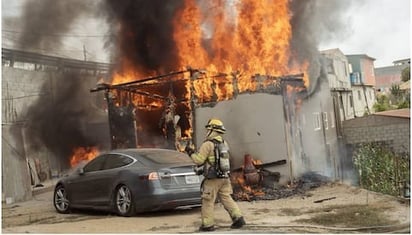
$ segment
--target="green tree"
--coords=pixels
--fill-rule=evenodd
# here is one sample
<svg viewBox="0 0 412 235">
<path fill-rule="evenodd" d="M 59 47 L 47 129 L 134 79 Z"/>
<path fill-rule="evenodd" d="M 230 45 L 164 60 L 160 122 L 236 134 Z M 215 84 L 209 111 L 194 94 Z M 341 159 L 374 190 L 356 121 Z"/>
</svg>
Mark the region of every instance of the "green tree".
<svg viewBox="0 0 412 235">
<path fill-rule="evenodd" d="M 377 100 L 373 107 L 375 111 L 375 112 L 379 112 L 389 110 L 391 109 L 391 107 L 389 103 L 389 99 L 386 95 L 382 94 L 377 96 Z"/>
<path fill-rule="evenodd" d="M 396 109 L 409 108 L 410 106 L 410 102 L 409 93 L 402 90 L 401 90 L 399 85 L 397 84 L 393 84 L 390 89 L 391 95 L 390 93 L 389 99 L 393 105 L 392 109 Z"/>
<path fill-rule="evenodd" d="M 400 86 L 397 84 L 392 84 L 391 88 L 390 89 L 391 94 L 397 99 L 401 97 L 402 93 L 400 89 Z"/>
<path fill-rule="evenodd" d="M 402 70 L 401 76 L 401 80 L 404 82 L 409 81 L 410 79 L 410 66 L 406 67 L 406 68 Z"/>
</svg>

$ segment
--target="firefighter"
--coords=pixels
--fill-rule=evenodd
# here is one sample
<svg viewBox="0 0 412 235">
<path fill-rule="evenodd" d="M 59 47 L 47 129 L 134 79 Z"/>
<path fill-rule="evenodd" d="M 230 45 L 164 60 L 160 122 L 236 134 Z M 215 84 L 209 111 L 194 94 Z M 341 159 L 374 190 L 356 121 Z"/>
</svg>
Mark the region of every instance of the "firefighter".
<svg viewBox="0 0 412 235">
<path fill-rule="evenodd" d="M 198 152 L 188 146 L 185 149 L 188 154 L 198 167 L 203 166 L 203 174 L 205 177 L 201 187 L 201 195 L 202 199 L 201 216 L 202 223 L 199 229 L 201 231 L 215 231 L 214 220 L 214 203 L 218 197 L 225 209 L 229 214 L 233 222 L 231 228 L 237 229 L 246 224 L 241 212 L 238 206 L 231 196 L 233 191 L 228 174 L 218 176 L 212 172 L 216 163 L 215 150 L 215 143 L 224 143 L 227 147 L 227 142 L 223 140 L 222 135 L 227 131 L 219 119 L 210 119 L 206 126 L 205 126 L 207 130 L 206 139 L 200 147 Z"/>
</svg>

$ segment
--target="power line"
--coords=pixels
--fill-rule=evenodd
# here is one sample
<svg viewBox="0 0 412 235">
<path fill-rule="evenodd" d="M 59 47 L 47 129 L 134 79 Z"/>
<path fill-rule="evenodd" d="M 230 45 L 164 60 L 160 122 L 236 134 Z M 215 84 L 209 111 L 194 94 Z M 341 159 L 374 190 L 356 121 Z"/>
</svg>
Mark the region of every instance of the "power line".
<svg viewBox="0 0 412 235">
<path fill-rule="evenodd" d="M 84 51 L 80 49 L 78 50 L 55 50 L 36 48 L 31 48 L 29 49 L 35 53 L 42 53 L 46 52 L 45 54 L 52 56 L 57 56 L 63 58 L 73 59 L 80 60 L 81 56 L 81 52 L 83 52 Z M 93 61 L 94 62 L 105 63 L 109 63 L 107 60 L 103 59 L 98 59 L 96 54 L 95 53 L 97 52 L 92 53 L 88 51 L 86 51 L 89 56 L 90 54 L 89 60 Z M 9 49 L 16 50 L 28 50 L 25 48 L 19 47 L 15 45 L 9 45 Z M 77 56 L 71 55 L 66 54 L 68 53 L 72 53 L 70 52 L 78 54 Z"/>
<path fill-rule="evenodd" d="M 92 51 L 88 50 L 84 50 L 84 48 L 79 46 L 76 46 L 69 42 L 63 41 L 61 43 L 60 49 L 48 49 L 36 47 L 30 47 L 30 51 L 31 50 L 37 51 L 41 53 L 54 54 L 54 55 L 69 58 L 75 59 L 79 59 L 81 54 L 83 54 L 83 58 L 84 58 L 84 54 L 85 52 L 87 56 L 88 54 L 89 59 L 94 58 L 93 60 L 97 62 L 108 63 L 106 59 L 100 59 L 96 58 L 96 54 L 99 54 L 99 52 L 94 50 Z M 2 41 L 3 47 L 5 46 L 8 47 L 22 50 L 26 50 L 28 49 L 17 45 L 18 39 L 14 38 L 16 36 L 14 35 L 3 35 L 3 39 L 7 39 Z M 75 53 L 76 55 L 77 56 L 73 57 L 75 55 L 71 53 Z M 72 54 L 73 55 L 68 55 L 68 53 Z M 68 49 L 63 49 L 63 48 L 67 48 Z"/>
<path fill-rule="evenodd" d="M 68 34 L 46 34 L 42 33 L 30 32 L 31 34 L 35 34 L 44 36 L 53 37 L 73 37 L 86 38 L 90 37 L 92 38 L 105 37 L 109 37 L 112 35 L 86 35 Z M 5 33 L 23 34 L 24 33 L 19 31 L 9 30 L 3 29 L 2 32 Z"/>
</svg>

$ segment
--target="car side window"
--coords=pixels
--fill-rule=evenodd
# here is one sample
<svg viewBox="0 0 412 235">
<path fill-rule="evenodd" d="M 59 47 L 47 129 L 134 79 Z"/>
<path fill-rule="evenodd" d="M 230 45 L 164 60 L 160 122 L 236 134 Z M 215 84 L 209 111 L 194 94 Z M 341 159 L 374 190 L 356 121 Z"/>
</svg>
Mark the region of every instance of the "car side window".
<svg viewBox="0 0 412 235">
<path fill-rule="evenodd" d="M 105 155 L 101 155 L 90 161 L 84 168 L 84 172 L 89 172 L 98 171 L 103 169 L 103 165 L 105 160 L 107 156 Z"/>
<path fill-rule="evenodd" d="M 104 169 L 112 169 L 120 167 L 125 166 L 133 162 L 133 160 L 129 157 L 122 155 L 113 154 L 109 154 L 107 157 L 104 167 Z"/>
</svg>

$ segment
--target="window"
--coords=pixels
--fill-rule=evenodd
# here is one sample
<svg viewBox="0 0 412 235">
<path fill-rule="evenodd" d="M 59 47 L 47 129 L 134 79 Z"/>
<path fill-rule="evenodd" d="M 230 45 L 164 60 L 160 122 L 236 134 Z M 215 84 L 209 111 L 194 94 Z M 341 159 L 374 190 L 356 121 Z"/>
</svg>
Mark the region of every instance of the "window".
<svg viewBox="0 0 412 235">
<path fill-rule="evenodd" d="M 321 120 L 320 113 L 316 112 L 314 113 L 313 114 L 313 120 L 314 128 L 315 132 L 316 130 L 320 130 L 321 128 Z"/>
<path fill-rule="evenodd" d="M 328 117 L 327 112 L 323 112 L 322 115 L 324 126 L 325 130 L 327 130 L 329 125 L 328 121 Z"/>
<path fill-rule="evenodd" d="M 129 157 L 123 155 L 119 155 L 112 154 L 108 155 L 107 159 L 104 165 L 104 169 L 112 169 L 120 167 L 125 166 L 133 162 L 133 161 L 134 160 Z"/>
<path fill-rule="evenodd" d="M 353 108 L 353 100 L 352 95 L 347 96 L 349 97 L 349 100 L 350 108 Z"/>
<path fill-rule="evenodd" d="M 358 100 L 362 100 L 361 91 L 359 90 L 357 91 L 358 95 Z"/>
<path fill-rule="evenodd" d="M 84 168 L 84 172 L 91 172 L 101 170 L 103 169 L 103 164 L 106 158 L 106 155 L 102 155 L 98 157 L 97 157 L 88 163 Z"/>
</svg>

